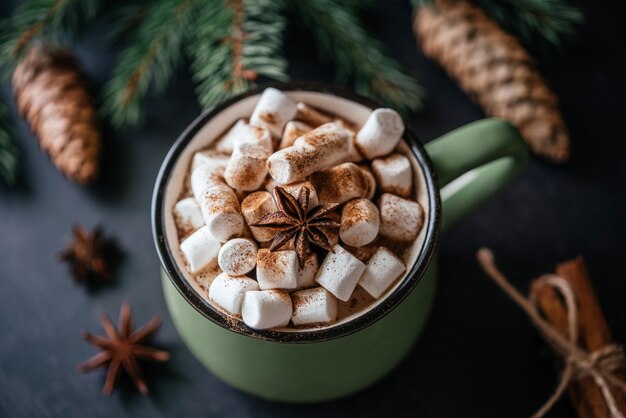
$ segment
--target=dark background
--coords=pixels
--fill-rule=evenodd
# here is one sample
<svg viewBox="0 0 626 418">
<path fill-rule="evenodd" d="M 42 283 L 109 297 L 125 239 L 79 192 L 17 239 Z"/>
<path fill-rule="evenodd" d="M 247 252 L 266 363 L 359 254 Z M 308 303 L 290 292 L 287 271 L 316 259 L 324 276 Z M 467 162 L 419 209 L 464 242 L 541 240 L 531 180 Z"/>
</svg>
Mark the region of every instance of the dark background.
<svg viewBox="0 0 626 418">
<path fill-rule="evenodd" d="M 572 161 L 556 167 L 533 157 L 525 173 L 502 193 L 440 239 L 440 284 L 432 317 L 420 341 L 396 370 L 367 390 L 343 400 L 313 406 L 292 406 L 259 400 L 229 387 L 204 370 L 181 342 L 168 317 L 159 282 L 159 266 L 150 231 L 150 199 L 158 168 L 173 140 L 199 113 L 187 73 L 183 69 L 165 95 L 150 100 L 145 127 L 106 135 L 103 180 L 94 188 L 85 190 L 67 182 L 42 155 L 24 123 L 19 121 L 19 143 L 22 150 L 22 180 L 16 189 L 0 189 L 0 416 L 237 416 L 332 416 L 527 417 L 546 400 L 556 386 L 557 363 L 522 312 L 489 281 L 478 267 L 473 254 L 481 245 L 493 248 L 500 263 L 516 285 L 525 292 L 529 280 L 554 268 L 554 264 L 582 253 L 586 258 L 600 299 L 617 341 L 626 342 L 626 287 L 623 265 L 626 252 L 625 139 L 623 128 L 625 105 L 624 11 L 614 1 L 584 1 L 587 22 L 580 32 L 580 41 L 566 58 L 554 57 L 551 64 L 542 63 L 542 71 L 561 98 L 562 111 L 572 133 Z M 152 394 L 143 398 L 126 382 L 108 399 L 101 395 L 104 373 L 77 374 L 75 365 L 96 352 L 79 338 L 80 328 L 102 333 L 98 316 L 104 310 L 116 316 L 122 300 L 133 304 L 138 324 L 148 320 L 153 313 L 163 314 L 165 321 L 154 343 L 172 352 L 171 362 L 146 369 Z M 379 1 L 368 17 L 368 28 L 385 42 L 390 53 L 416 74 L 431 93 L 427 110 L 408 121 L 424 142 L 484 115 L 440 69 L 417 51 L 410 27 L 411 12 L 407 1 Z M 89 290 L 73 283 L 65 266 L 57 262 L 55 255 L 68 241 L 71 227 L 76 221 L 91 226 L 100 221 L 119 240 L 126 253 L 113 285 Z M 332 67 L 319 63 L 311 40 L 293 30 L 285 46 L 292 78 L 332 81 Z M 113 52 L 102 42 L 103 28 L 95 27 L 77 42 L 78 53 L 96 85 L 105 82 L 113 64 Z M 552 410 L 551 417 L 568 417 L 574 414 L 566 398 Z M 3 1 L 0 10 L 5 17 L 12 7 Z M 9 86 L 3 86 L 4 96 L 10 97 Z"/>
</svg>

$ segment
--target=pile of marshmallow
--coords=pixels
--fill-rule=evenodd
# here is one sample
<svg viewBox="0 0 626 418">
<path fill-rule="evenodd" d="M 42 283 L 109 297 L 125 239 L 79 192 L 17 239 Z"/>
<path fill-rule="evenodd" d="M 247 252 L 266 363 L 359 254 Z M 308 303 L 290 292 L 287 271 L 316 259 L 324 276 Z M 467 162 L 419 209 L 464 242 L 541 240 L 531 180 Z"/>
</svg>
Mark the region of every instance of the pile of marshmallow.
<svg viewBox="0 0 626 418">
<path fill-rule="evenodd" d="M 253 329 L 324 326 L 336 322 L 338 300 L 348 302 L 357 284 L 374 298 L 379 298 L 405 271 L 404 262 L 385 246 L 378 246 L 366 265 L 353 254 L 353 249 L 371 244 L 378 238 L 409 244 L 415 240 L 423 224 L 423 209 L 416 201 L 411 164 L 406 156 L 394 151 L 404 131 L 402 118 L 392 109 L 375 109 L 358 132 L 350 122 L 321 112 L 307 104 L 295 102 L 279 90 L 268 88 L 262 94 L 249 120 L 240 120 L 209 149 L 198 151 L 193 156 L 189 179 L 190 191 L 173 208 L 181 242 L 180 247 L 189 274 L 198 274 L 217 262 L 221 271 L 210 284 L 207 298 L 222 311 L 239 319 Z M 321 203 L 341 202 L 341 226 L 338 231 L 327 231 L 334 251 L 326 253 L 320 265 L 317 254 L 309 253 L 301 269 L 292 239 L 278 251 L 271 252 L 267 247 L 277 232 L 269 228 L 249 226 L 267 214 L 278 210 L 272 191 L 277 184 L 296 197 L 303 185 L 310 189 L 310 209 Z M 371 200 L 378 193 L 376 204 Z"/>
</svg>

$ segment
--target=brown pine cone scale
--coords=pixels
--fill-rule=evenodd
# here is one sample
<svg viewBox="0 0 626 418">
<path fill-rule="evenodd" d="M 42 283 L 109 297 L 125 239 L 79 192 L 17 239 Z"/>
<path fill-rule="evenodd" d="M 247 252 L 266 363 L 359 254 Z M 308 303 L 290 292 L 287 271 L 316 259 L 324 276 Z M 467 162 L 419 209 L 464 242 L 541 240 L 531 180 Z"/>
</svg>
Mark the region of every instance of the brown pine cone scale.
<svg viewBox="0 0 626 418">
<path fill-rule="evenodd" d="M 441 65 L 454 80 L 482 107 L 486 114 L 508 120 L 519 129 L 532 151 L 550 160 L 559 162 L 567 160 L 569 153 L 569 136 L 559 111 L 557 98 L 536 69 L 532 58 L 516 38 L 507 33 L 481 9 L 466 0 L 435 0 L 433 5 L 418 8 L 414 18 L 414 29 L 423 52 Z"/>
<path fill-rule="evenodd" d="M 101 148 L 101 136 L 98 127 L 96 111 L 93 101 L 90 96 L 80 68 L 72 53 L 67 50 L 57 49 L 44 45 L 38 45 L 31 48 L 25 57 L 16 68 L 13 74 L 13 90 L 20 115 L 28 121 L 42 148 L 50 157 L 59 170 L 72 180 L 80 184 L 88 184 L 95 180 L 98 173 Z"/>
</svg>

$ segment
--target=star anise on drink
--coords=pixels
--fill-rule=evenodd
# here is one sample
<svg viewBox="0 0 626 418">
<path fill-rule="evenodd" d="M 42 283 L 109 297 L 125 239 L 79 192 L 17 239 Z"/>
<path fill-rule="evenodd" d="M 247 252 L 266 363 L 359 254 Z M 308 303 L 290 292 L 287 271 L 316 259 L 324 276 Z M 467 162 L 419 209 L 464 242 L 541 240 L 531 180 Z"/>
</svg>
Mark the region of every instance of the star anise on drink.
<svg viewBox="0 0 626 418">
<path fill-rule="evenodd" d="M 117 252 L 117 247 L 114 240 L 105 237 L 104 232 L 101 226 L 96 226 L 91 232 L 81 225 L 77 224 L 73 228 L 73 237 L 74 241 L 64 250 L 60 252 L 58 256 L 60 260 L 66 262 L 70 265 L 72 276 L 76 282 L 81 282 L 88 279 L 93 279 L 107 281 L 111 278 L 110 264 L 113 262 Z"/>
<path fill-rule="evenodd" d="M 328 251 L 333 252 L 332 248 L 325 230 L 335 229 L 339 228 L 340 224 L 337 219 L 337 213 L 333 212 L 339 205 L 339 203 L 324 203 L 309 209 L 310 195 L 310 189 L 303 185 L 298 192 L 297 200 L 281 186 L 275 186 L 274 195 L 279 210 L 264 216 L 250 226 L 271 228 L 279 231 L 274 237 L 270 246 L 270 251 L 276 251 L 292 238 L 295 237 L 295 247 L 300 267 L 303 267 L 307 256 L 310 252 L 310 243 Z"/>
<path fill-rule="evenodd" d="M 148 389 L 136 360 L 146 360 L 160 362 L 168 361 L 170 357 L 168 352 L 152 348 L 142 344 L 157 330 L 161 322 L 160 317 L 154 316 L 145 326 L 133 331 L 133 323 L 131 309 L 129 304 L 125 303 L 121 306 L 119 318 L 119 329 L 115 328 L 108 315 L 102 314 L 101 320 L 107 337 L 95 335 L 83 330 L 80 334 L 89 342 L 103 351 L 77 366 L 81 372 L 87 372 L 104 366 L 108 367 L 103 393 L 108 396 L 114 388 L 118 377 L 122 369 L 126 372 L 140 392 L 146 396 Z"/>
</svg>

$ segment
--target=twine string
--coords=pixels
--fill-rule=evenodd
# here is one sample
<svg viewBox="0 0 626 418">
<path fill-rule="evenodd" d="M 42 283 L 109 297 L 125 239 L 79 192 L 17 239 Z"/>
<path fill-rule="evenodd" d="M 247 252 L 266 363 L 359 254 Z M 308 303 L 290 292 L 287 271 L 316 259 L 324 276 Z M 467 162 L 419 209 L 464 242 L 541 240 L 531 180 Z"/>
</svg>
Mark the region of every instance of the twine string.
<svg viewBox="0 0 626 418">
<path fill-rule="evenodd" d="M 489 277 L 504 290 L 507 295 L 524 310 L 533 324 L 537 328 L 557 354 L 564 359 L 564 368 L 558 385 L 553 394 L 531 418 L 541 418 L 550 410 L 561 396 L 571 381 L 579 380 L 589 376 L 599 388 L 612 418 L 625 418 L 619 409 L 609 386 L 613 386 L 626 393 L 626 383 L 614 376 L 612 372 L 625 366 L 625 359 L 622 347 L 614 344 L 607 345 L 590 353 L 578 346 L 578 330 L 577 323 L 578 311 L 574 293 L 570 284 L 560 276 L 554 275 L 544 275 L 538 279 L 540 284 L 553 287 L 564 298 L 568 320 L 568 336 L 564 336 L 542 317 L 533 296 L 526 298 L 516 289 L 496 267 L 493 254 L 489 249 L 483 248 L 478 251 L 477 257 L 483 269 Z"/>
</svg>

